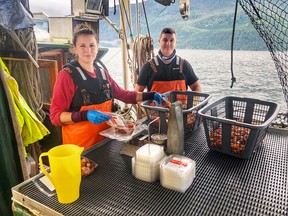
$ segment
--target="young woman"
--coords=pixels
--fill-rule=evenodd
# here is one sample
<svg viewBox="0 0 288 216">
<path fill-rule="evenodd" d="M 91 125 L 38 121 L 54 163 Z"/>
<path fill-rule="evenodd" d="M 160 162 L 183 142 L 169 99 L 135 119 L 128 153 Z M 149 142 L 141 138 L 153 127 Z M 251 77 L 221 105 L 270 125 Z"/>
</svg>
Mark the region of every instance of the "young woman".
<svg viewBox="0 0 288 216">
<path fill-rule="evenodd" d="M 134 104 L 139 101 L 153 99 L 162 102 L 162 95 L 155 92 L 148 92 L 144 93 L 140 92 L 124 90 L 112 79 L 108 72 L 95 61 L 98 50 L 97 34 L 86 24 L 80 24 L 75 29 L 73 38 L 74 52 L 78 60 L 68 63 L 59 73 L 54 87 L 50 113 L 50 118 L 52 123 L 57 126 L 62 126 L 62 134 L 63 144 L 72 143 L 87 148 L 95 144 L 104 139 L 98 132 L 109 128 L 105 121 L 109 120 L 109 116 L 103 112 L 112 112 L 112 99 L 115 98 L 126 103 Z"/>
</svg>

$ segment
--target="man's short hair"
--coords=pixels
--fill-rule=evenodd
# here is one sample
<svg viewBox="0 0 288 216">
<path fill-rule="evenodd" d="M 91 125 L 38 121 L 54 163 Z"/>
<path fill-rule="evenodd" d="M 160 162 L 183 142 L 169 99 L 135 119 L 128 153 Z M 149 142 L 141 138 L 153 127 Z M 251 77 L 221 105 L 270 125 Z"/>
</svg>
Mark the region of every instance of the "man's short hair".
<svg viewBox="0 0 288 216">
<path fill-rule="evenodd" d="M 165 28 L 161 31 L 161 35 L 164 34 L 176 34 L 175 30 L 173 28 L 167 27 Z"/>
</svg>

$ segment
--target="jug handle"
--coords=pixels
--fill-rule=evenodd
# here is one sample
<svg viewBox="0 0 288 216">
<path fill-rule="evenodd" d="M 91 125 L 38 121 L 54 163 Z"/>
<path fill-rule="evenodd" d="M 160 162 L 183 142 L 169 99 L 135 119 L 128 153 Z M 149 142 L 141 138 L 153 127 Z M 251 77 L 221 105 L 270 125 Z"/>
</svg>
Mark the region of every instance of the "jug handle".
<svg viewBox="0 0 288 216">
<path fill-rule="evenodd" d="M 84 147 L 80 147 L 79 152 L 80 152 L 80 156 L 81 155 L 84 149 Z"/>
<path fill-rule="evenodd" d="M 41 171 L 46 175 L 51 182 L 53 185 L 53 183 L 52 179 L 50 175 L 46 170 L 43 165 L 42 157 L 47 156 L 49 160 L 48 153 L 46 152 L 43 153 L 41 153 L 39 157 L 39 162 Z"/>
</svg>

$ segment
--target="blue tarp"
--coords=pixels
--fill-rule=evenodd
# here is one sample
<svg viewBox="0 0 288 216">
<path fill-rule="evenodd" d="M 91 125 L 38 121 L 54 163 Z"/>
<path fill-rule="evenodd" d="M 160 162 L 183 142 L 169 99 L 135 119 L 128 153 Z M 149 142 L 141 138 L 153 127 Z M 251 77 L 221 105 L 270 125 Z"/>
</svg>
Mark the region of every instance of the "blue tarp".
<svg viewBox="0 0 288 216">
<path fill-rule="evenodd" d="M 36 24 L 34 21 L 32 16 L 22 4 L 19 0 L 0 0 L 0 25 L 6 29 L 9 30 L 15 30 L 19 29 L 32 27 Z"/>
</svg>

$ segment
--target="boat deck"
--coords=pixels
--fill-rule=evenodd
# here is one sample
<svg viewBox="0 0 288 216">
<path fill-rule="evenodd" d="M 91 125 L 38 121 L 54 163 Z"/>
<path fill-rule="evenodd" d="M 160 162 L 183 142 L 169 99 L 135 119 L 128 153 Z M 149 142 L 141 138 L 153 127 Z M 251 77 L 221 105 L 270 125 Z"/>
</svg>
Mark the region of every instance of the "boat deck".
<svg viewBox="0 0 288 216">
<path fill-rule="evenodd" d="M 139 180 L 131 175 L 131 157 L 120 153 L 123 146 L 123 142 L 110 141 L 84 155 L 96 162 L 98 166 L 93 174 L 82 179 L 80 194 L 80 198 L 73 203 L 64 205 L 58 202 L 56 195 L 49 197 L 40 191 L 31 180 L 22 183 L 12 189 L 13 195 L 12 199 L 21 204 L 39 210 L 42 214 L 53 215 L 57 214 L 70 215 L 146 215 L 190 215 L 288 215 L 288 136 L 269 132 L 264 141 L 250 158 L 246 160 L 224 155 L 210 150 L 207 145 L 203 126 L 200 126 L 185 142 L 185 155 L 196 161 L 196 176 L 191 186 L 183 193 L 163 188 L 159 181 L 150 183 Z M 39 178 L 42 174 L 33 178 Z"/>
</svg>

